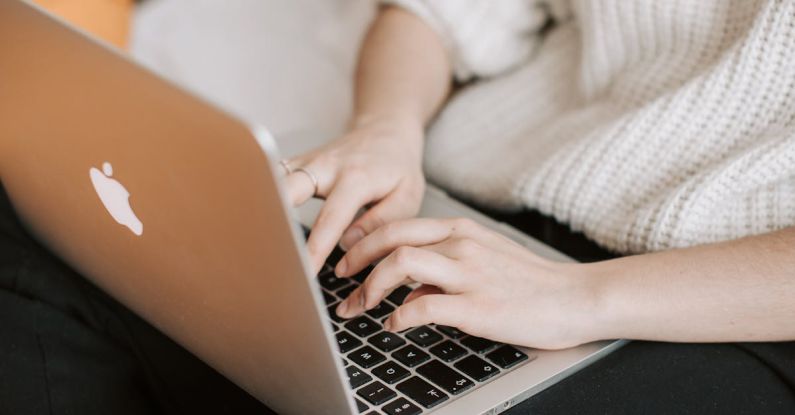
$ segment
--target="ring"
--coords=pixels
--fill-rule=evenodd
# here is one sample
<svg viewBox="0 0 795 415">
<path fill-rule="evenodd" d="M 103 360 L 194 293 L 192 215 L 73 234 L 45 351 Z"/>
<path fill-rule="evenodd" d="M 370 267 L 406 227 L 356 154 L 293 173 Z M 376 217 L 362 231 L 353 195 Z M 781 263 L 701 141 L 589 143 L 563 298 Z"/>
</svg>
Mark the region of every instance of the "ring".
<svg viewBox="0 0 795 415">
<path fill-rule="evenodd" d="M 312 182 L 312 183 L 314 187 L 313 197 L 316 197 L 318 195 L 319 187 L 319 182 L 317 178 L 312 172 L 305 168 L 301 167 L 300 167 L 296 169 L 295 168 L 295 172 L 301 172 L 306 174 Z"/>
<path fill-rule="evenodd" d="M 284 168 L 287 175 L 288 175 L 292 174 L 293 170 L 292 169 L 289 165 L 289 161 L 285 159 L 283 159 L 280 161 L 280 165 Z"/>
</svg>

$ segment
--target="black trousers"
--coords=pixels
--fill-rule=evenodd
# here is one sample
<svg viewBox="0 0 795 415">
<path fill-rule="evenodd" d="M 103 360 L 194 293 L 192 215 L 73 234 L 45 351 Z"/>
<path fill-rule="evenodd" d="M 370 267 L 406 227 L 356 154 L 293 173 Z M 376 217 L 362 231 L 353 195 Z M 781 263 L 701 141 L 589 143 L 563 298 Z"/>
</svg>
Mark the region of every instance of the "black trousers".
<svg viewBox="0 0 795 415">
<path fill-rule="evenodd" d="M 0 186 L 0 414 L 197 414 L 267 414 L 271 411 L 70 269 L 24 232 Z M 510 414 L 547 413 L 698 413 L 770 413 L 795 414 L 795 343 L 739 344 L 675 344 L 635 342 L 514 408 Z M 529 214 L 503 218 L 548 240 L 551 235 L 572 250 L 568 252 L 585 259 L 600 259 L 609 255 L 539 215 Z"/>
</svg>

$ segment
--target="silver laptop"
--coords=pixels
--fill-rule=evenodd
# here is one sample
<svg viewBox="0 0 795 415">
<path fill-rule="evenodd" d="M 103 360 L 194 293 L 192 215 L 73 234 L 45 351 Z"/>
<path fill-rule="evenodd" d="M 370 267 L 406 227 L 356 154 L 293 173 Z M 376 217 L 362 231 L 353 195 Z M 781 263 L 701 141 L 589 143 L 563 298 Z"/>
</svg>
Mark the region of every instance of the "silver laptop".
<svg viewBox="0 0 795 415">
<path fill-rule="evenodd" d="M 286 202 L 275 145 L 263 128 L 254 128 L 181 90 L 26 3 L 16 0 L 0 0 L 0 173 L 11 200 L 32 232 L 86 277 L 277 412 L 287 414 L 423 413 L 448 414 L 497 414 L 571 374 L 620 346 L 622 341 L 594 343 L 562 351 L 543 351 L 501 344 L 467 335 L 451 327 L 429 325 L 394 335 L 382 331 L 381 323 L 402 301 L 410 287 L 396 289 L 379 307 L 351 321 L 338 320 L 331 311 L 366 275 L 349 280 L 336 279 L 327 267 L 320 275 L 310 275 L 299 216 Z M 470 217 L 520 242 L 541 255 L 564 261 L 565 256 L 501 223 L 497 223 L 431 188 L 424 199 L 423 217 Z M 304 224 L 312 223 L 312 208 L 301 211 Z"/>
</svg>

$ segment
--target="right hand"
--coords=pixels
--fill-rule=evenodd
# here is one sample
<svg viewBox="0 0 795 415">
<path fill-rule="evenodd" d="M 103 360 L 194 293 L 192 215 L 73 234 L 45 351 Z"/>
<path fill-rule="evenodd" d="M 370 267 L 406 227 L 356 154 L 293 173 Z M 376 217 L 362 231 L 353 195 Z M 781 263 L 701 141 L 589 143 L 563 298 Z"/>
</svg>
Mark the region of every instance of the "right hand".
<svg viewBox="0 0 795 415">
<path fill-rule="evenodd" d="M 337 242 L 346 250 L 374 230 L 387 223 L 415 216 L 419 210 L 425 187 L 425 181 L 422 171 L 423 128 L 420 123 L 388 121 L 369 121 L 355 124 L 346 134 L 319 149 L 289 160 L 289 165 L 293 172 L 286 177 L 288 192 L 294 206 L 298 206 L 314 196 L 326 200 L 314 224 L 307 244 L 314 270 L 317 273 Z M 318 178 L 318 193 L 314 195 L 314 186 L 308 175 L 294 170 L 300 166 L 310 171 Z M 362 207 L 370 207 L 365 213 L 356 219 L 357 214 Z"/>
</svg>

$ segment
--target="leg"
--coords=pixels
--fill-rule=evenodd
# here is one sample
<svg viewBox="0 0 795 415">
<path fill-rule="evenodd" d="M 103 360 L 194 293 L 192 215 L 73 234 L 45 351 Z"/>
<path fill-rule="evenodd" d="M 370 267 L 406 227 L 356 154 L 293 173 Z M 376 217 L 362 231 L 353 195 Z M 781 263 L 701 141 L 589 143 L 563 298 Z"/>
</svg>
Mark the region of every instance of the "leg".
<svg viewBox="0 0 795 415">
<path fill-rule="evenodd" d="M 620 350 L 514 408 L 509 414 L 552 413 L 602 414 L 662 414 L 677 413 L 708 414 L 795 414 L 795 343 L 735 344 L 674 344 L 643 342 L 632 342 Z"/>
<path fill-rule="evenodd" d="M 246 393 L 81 277 L 30 238 L 16 219 L 0 186 L 0 414 L 36 413 L 77 413 L 81 414 L 200 413 L 266 414 L 272 412 Z"/>
</svg>

